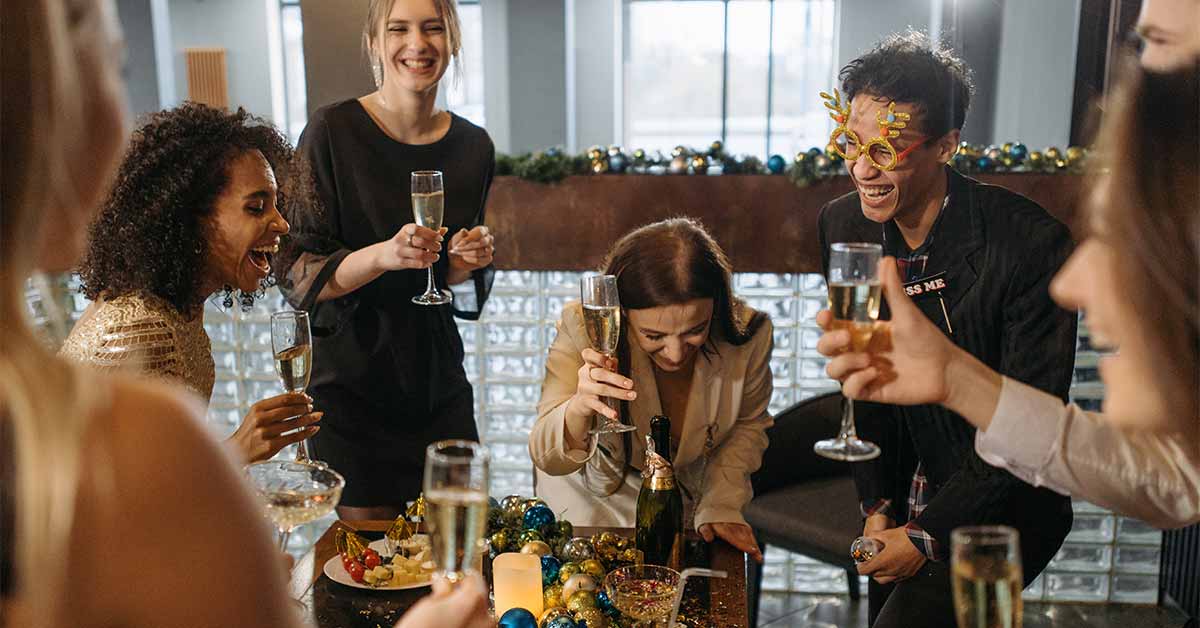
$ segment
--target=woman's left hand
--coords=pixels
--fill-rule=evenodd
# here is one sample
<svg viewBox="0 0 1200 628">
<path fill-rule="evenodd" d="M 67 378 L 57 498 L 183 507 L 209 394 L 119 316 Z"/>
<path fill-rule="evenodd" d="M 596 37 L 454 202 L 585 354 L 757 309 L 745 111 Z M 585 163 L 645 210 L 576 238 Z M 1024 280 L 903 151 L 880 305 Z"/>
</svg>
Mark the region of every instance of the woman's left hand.
<svg viewBox="0 0 1200 628">
<path fill-rule="evenodd" d="M 719 522 L 717 523 L 705 523 L 700 526 L 699 532 L 706 542 L 712 542 L 715 537 L 719 537 L 737 549 L 748 554 L 759 563 L 763 563 L 763 556 L 751 528 L 744 524 Z"/>
<path fill-rule="evenodd" d="M 448 251 L 450 256 L 449 261 L 452 271 L 468 272 L 485 267 L 492 263 L 495 247 L 495 239 L 486 225 L 480 225 L 470 230 L 461 229 L 452 237 Z"/>
</svg>

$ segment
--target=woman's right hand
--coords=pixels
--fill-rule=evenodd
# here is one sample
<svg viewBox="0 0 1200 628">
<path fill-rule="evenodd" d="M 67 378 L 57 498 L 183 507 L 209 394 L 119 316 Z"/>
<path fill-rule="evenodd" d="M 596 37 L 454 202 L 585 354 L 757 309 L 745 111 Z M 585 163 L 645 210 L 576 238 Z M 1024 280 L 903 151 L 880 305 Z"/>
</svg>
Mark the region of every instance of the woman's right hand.
<svg viewBox="0 0 1200 628">
<path fill-rule="evenodd" d="M 578 372 L 577 391 L 568 402 L 566 412 L 567 432 L 579 442 L 584 440 L 591 426 L 592 417 L 596 412 L 612 419 L 618 419 L 617 411 L 605 403 L 604 398 L 630 401 L 637 397 L 632 380 L 616 372 L 617 360 L 587 347 L 580 353 L 584 362 Z"/>
<path fill-rule="evenodd" d="M 434 578 L 432 594 L 421 599 L 407 611 L 394 628 L 494 628 L 495 624 L 488 610 L 488 601 L 483 583 L 480 577 L 474 575 L 451 590 L 448 584 L 440 579 Z"/>
<path fill-rule="evenodd" d="M 442 248 L 443 235 L 447 232 L 444 227 L 437 231 L 412 223 L 404 225 L 392 238 L 376 244 L 375 266 L 382 271 L 387 271 L 407 269 L 426 269 L 439 259 L 438 253 Z"/>
<path fill-rule="evenodd" d="M 254 404 L 235 433 L 229 438 L 229 442 L 237 449 L 244 461 L 250 463 L 269 459 L 286 446 L 309 438 L 319 430 L 321 426 L 315 425 L 323 416 L 323 412 L 313 412 L 312 399 L 304 393 L 287 393 L 264 399 Z"/>
</svg>

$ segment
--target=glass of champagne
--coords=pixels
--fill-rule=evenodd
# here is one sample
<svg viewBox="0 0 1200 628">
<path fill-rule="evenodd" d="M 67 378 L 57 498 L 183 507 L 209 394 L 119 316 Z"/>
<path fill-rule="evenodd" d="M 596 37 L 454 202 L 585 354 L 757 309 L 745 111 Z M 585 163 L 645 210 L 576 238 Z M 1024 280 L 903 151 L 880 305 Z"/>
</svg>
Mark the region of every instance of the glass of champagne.
<svg viewBox="0 0 1200 628">
<path fill-rule="evenodd" d="M 271 333 L 275 367 L 286 393 L 302 393 L 306 391 L 310 378 L 312 359 L 311 334 L 308 313 L 300 311 L 282 311 L 271 314 Z M 302 462 L 308 461 L 309 457 L 305 440 L 297 443 L 296 460 Z"/>
<path fill-rule="evenodd" d="M 411 201 L 414 220 L 417 225 L 436 231 L 442 228 L 444 209 L 444 192 L 442 171 L 415 171 L 411 173 Z M 428 269 L 427 287 L 425 293 L 412 298 L 412 302 L 419 305 L 442 305 L 452 303 L 453 297 L 449 292 L 437 289 L 432 266 Z"/>
<path fill-rule="evenodd" d="M 1015 529 L 1003 526 L 958 527 L 951 534 L 951 563 L 952 591 L 958 628 L 1021 628 L 1023 607 L 1022 595 L 1023 575 L 1019 549 L 1019 534 Z"/>
<path fill-rule="evenodd" d="M 435 442 L 427 447 L 423 486 L 426 508 L 424 521 L 428 527 L 436 570 L 435 575 L 443 577 L 452 584 L 456 584 L 472 573 L 478 573 L 485 545 L 490 453 L 481 443 L 463 440 L 447 440 Z"/>
<path fill-rule="evenodd" d="M 291 531 L 297 526 L 320 518 L 332 512 L 339 502 L 344 483 L 343 476 L 323 465 L 306 462 L 272 460 L 251 464 L 245 467 L 245 473 L 253 489 L 264 503 L 268 515 L 279 531 L 279 550 L 285 551 Z"/>
<path fill-rule="evenodd" d="M 882 246 L 871 243 L 836 243 L 831 246 L 828 283 L 828 304 L 834 318 L 831 328 L 851 331 L 852 350 L 857 352 L 865 350 L 871 338 L 879 313 L 881 298 L 881 286 L 877 267 L 882 255 Z M 814 446 L 815 453 L 831 459 L 843 461 L 866 461 L 880 456 L 880 448 L 875 444 L 858 438 L 855 426 L 853 400 L 845 399 L 843 406 L 843 415 L 839 434 L 836 438 L 819 441 Z"/>
<path fill-rule="evenodd" d="M 607 357 L 616 358 L 621 329 L 621 310 L 616 277 L 612 275 L 593 274 L 585 276 L 581 279 L 581 299 L 586 333 L 593 349 Z M 637 427 L 597 414 L 600 423 L 589 431 L 593 434 L 632 432 Z M 605 397 L 604 402 L 612 408 L 617 408 L 616 400 Z"/>
</svg>

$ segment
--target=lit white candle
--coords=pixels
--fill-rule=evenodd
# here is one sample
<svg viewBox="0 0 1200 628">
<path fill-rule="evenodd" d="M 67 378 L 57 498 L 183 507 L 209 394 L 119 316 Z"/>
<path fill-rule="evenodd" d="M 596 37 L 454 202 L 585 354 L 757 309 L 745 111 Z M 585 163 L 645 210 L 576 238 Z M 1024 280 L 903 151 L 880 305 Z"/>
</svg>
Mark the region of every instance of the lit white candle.
<svg viewBox="0 0 1200 628">
<path fill-rule="evenodd" d="M 492 567 L 494 586 L 495 615 L 499 617 L 512 608 L 523 608 L 529 611 L 536 617 L 540 617 L 543 610 L 543 600 L 540 556 L 534 554 L 504 553 L 494 559 Z"/>
</svg>

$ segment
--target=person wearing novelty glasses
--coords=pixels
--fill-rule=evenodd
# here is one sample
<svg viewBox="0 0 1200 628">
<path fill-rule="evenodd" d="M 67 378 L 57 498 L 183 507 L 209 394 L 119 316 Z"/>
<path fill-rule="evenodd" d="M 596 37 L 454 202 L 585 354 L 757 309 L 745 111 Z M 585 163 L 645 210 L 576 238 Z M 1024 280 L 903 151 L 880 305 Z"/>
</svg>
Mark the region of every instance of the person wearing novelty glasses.
<svg viewBox="0 0 1200 628">
<path fill-rule="evenodd" d="M 970 70 L 948 50 L 940 49 L 922 34 L 911 32 L 890 37 L 840 70 L 841 90 L 822 95 L 836 125 L 830 147 L 844 157 L 855 191 L 827 204 L 820 213 L 819 229 L 825 274 L 829 269 L 829 245 L 838 242 L 881 243 L 885 255 L 894 256 L 918 307 L 951 341 L 995 370 L 1066 400 L 1072 376 L 1076 338 L 1076 316 L 1058 309 L 1047 294 L 1047 283 L 1074 248 L 1068 229 L 1031 200 L 1010 191 L 962 176 L 946 165 L 955 154 L 972 92 Z M 948 559 L 951 530 L 963 525 L 1002 524 L 1019 530 L 1026 586 L 1043 570 L 1069 532 L 1073 518 L 1070 499 L 1044 488 L 1036 488 L 982 460 L 974 451 L 974 428 L 946 408 L 930 405 L 909 407 L 856 403 L 859 436 L 881 445 L 881 457 L 852 465 L 865 522 L 863 534 L 884 542 L 884 549 L 858 569 L 869 577 L 869 613 L 872 626 L 954 626 Z"/>
</svg>

